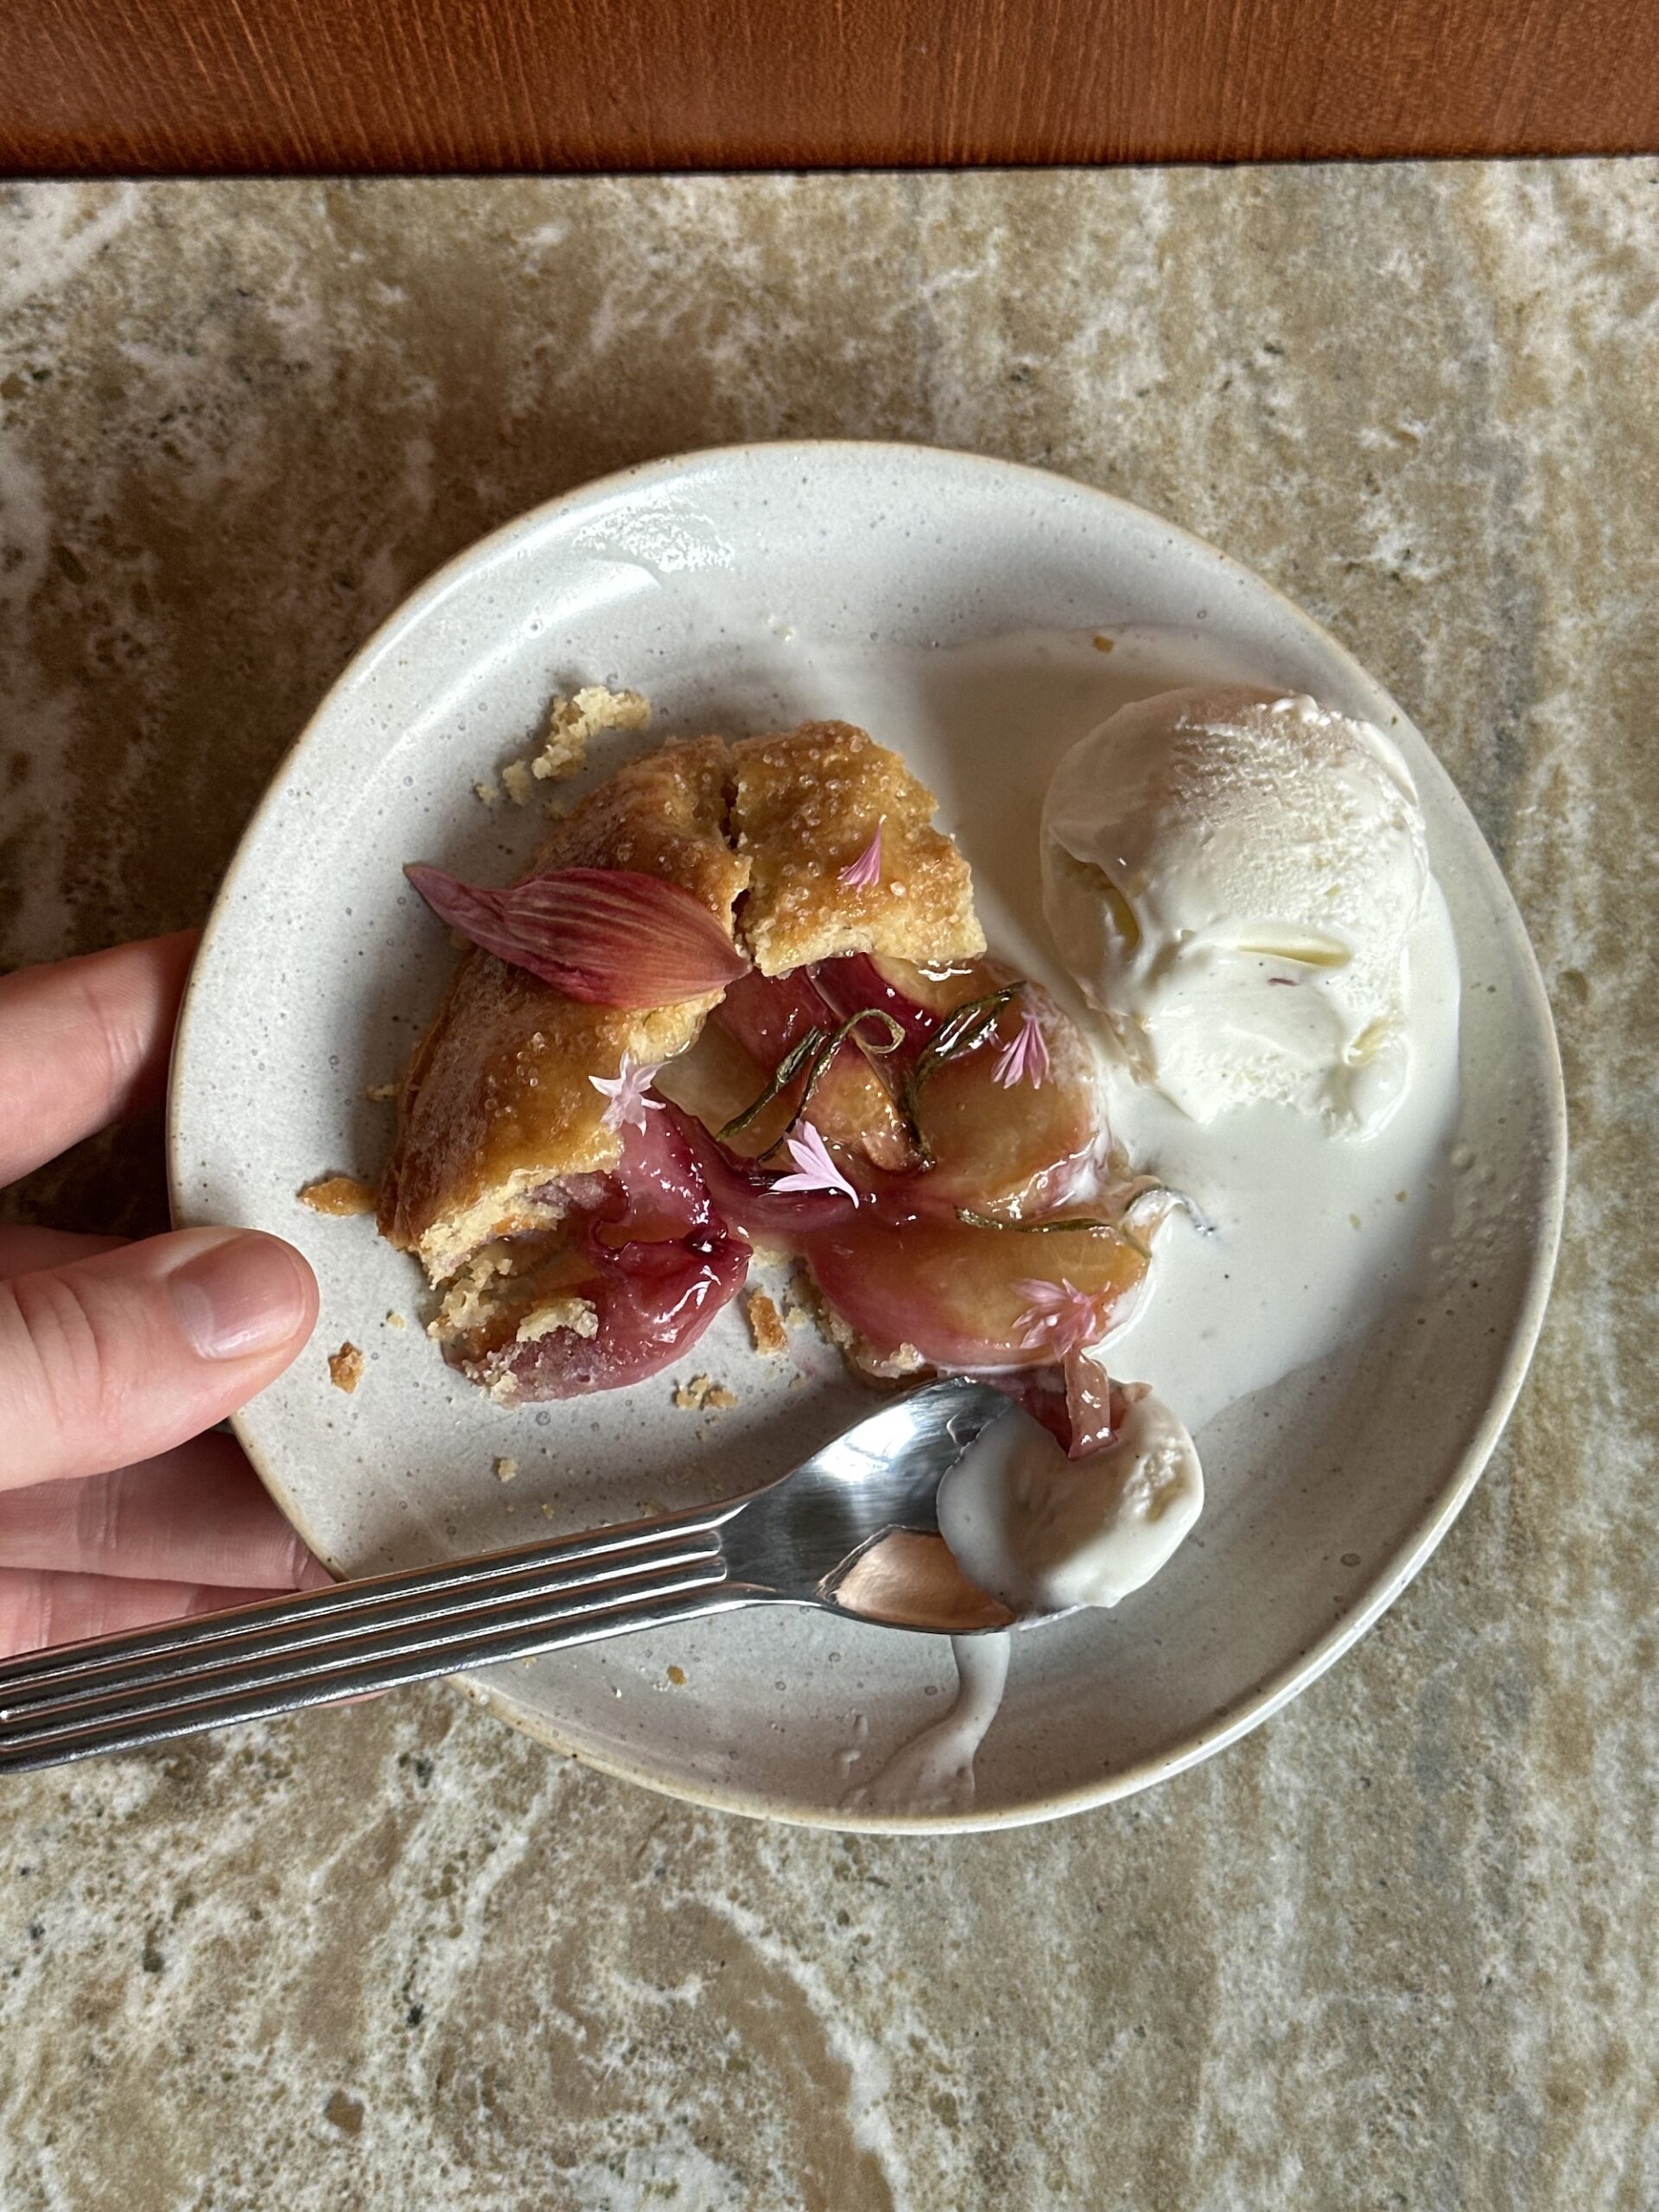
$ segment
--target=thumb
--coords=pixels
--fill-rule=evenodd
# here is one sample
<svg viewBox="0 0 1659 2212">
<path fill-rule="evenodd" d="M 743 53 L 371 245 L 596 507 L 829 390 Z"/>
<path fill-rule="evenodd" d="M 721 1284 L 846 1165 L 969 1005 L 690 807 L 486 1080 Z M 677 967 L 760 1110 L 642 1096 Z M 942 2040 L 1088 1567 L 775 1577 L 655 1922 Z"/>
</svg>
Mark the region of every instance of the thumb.
<svg viewBox="0 0 1659 2212">
<path fill-rule="evenodd" d="M 0 1283 L 0 1489 L 96 1473 L 154 1456 L 209 1427 L 252 1396 L 287 1366 L 306 1341 L 317 1317 L 317 1290 L 309 1266 L 294 1247 L 260 1232 L 218 1228 L 183 1230 Z"/>
</svg>

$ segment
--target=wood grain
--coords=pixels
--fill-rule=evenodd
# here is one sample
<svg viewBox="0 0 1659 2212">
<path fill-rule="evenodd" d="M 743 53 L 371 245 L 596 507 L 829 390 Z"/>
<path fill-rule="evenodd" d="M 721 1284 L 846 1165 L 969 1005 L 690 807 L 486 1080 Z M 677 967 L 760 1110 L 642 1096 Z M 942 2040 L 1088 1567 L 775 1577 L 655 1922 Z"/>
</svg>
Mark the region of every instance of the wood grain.
<svg viewBox="0 0 1659 2212">
<path fill-rule="evenodd" d="M 1653 0 L 9 0 L 0 14 L 0 166 L 15 174 L 462 171 L 987 164 L 1628 151 L 1659 149 L 1659 8 Z"/>
</svg>

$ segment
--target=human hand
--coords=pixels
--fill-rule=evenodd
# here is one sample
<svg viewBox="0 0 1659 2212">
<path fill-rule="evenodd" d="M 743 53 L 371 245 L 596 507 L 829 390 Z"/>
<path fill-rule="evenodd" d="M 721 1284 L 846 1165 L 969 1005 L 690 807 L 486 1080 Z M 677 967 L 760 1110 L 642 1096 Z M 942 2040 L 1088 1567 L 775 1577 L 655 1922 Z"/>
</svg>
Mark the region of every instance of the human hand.
<svg viewBox="0 0 1659 2212">
<path fill-rule="evenodd" d="M 227 1606 L 329 1580 L 279 1514 L 231 1437 L 207 1430 L 282 1372 L 308 1340 L 317 1314 L 316 1283 L 302 1255 L 274 1236 L 227 1229 L 192 1229 L 137 1242 L 0 1224 L 0 1656 Z M 0 1185 L 30 1171 L 89 1134 L 159 1098 L 195 937 L 187 932 L 0 977 Z"/>
</svg>

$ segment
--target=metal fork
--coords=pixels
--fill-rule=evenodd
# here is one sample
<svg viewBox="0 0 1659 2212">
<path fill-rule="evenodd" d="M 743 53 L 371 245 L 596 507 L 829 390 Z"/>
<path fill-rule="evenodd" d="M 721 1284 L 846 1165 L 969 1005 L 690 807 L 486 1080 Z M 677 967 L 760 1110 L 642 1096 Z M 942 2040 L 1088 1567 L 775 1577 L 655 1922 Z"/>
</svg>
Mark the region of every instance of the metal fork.
<svg viewBox="0 0 1659 2212">
<path fill-rule="evenodd" d="M 171 1738 L 739 1607 L 769 1604 L 818 1606 L 927 1633 L 967 1633 L 1010 1624 L 1013 1614 L 960 1577 L 937 1533 L 939 1480 L 1010 1402 L 988 1385 L 952 1377 L 883 1406 L 768 1487 L 709 1508 L 561 1538 L 447 1565 L 355 1581 L 119 1636 L 75 1643 L 0 1663 L 0 1771 L 21 1772 Z M 921 1573 L 913 1542 L 890 1573 L 853 1580 L 852 1570 L 896 1531 L 929 1541 Z"/>
</svg>

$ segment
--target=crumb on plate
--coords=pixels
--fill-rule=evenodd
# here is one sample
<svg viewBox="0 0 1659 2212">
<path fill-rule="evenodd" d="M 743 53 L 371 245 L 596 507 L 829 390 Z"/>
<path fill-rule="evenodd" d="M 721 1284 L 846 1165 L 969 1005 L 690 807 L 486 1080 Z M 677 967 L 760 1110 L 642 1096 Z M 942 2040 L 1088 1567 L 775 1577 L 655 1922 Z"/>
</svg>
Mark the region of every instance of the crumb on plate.
<svg viewBox="0 0 1659 2212">
<path fill-rule="evenodd" d="M 334 1175 L 317 1179 L 297 1192 L 300 1202 L 318 1213 L 338 1217 L 371 1214 L 376 1210 L 377 1196 L 374 1187 L 360 1179 L 348 1175 Z"/>
<path fill-rule="evenodd" d="M 556 780 L 575 773 L 584 766 L 588 742 L 592 736 L 609 729 L 639 729 L 649 722 L 651 708 L 642 695 L 631 691 L 613 691 L 602 685 L 581 688 L 572 698 L 554 697 L 541 750 L 529 764 L 537 779 Z"/>
<path fill-rule="evenodd" d="M 402 1330 L 407 1327 L 406 1316 L 395 1310 L 389 1310 L 385 1316 L 385 1325 L 398 1330 Z"/>
<path fill-rule="evenodd" d="M 689 1382 L 676 1384 L 672 1395 L 672 1402 L 677 1408 L 694 1410 L 725 1410 L 739 1403 L 737 1395 L 723 1383 L 716 1382 L 707 1373 L 691 1376 Z"/>
<path fill-rule="evenodd" d="M 666 1669 L 667 1677 L 670 1683 L 676 1687 L 683 1687 L 687 1682 L 689 1678 L 685 1670 L 677 1663 L 671 1663 Z"/>
<path fill-rule="evenodd" d="M 396 1098 L 399 1086 L 396 1079 L 384 1083 L 371 1085 L 365 1088 L 364 1096 L 369 1103 L 384 1103 Z"/>
<path fill-rule="evenodd" d="M 493 781 L 474 785 L 475 794 L 487 806 L 497 804 L 502 789 L 514 805 L 524 806 L 531 800 L 537 781 L 556 781 L 575 775 L 584 766 L 588 740 L 605 730 L 641 728 L 650 721 L 649 701 L 637 692 L 593 686 L 579 689 L 572 697 L 554 696 L 540 747 L 534 754 L 506 762 L 499 772 L 499 789 Z"/>
<path fill-rule="evenodd" d="M 349 1395 L 354 1393 L 365 1372 L 365 1360 L 362 1351 L 348 1340 L 342 1344 L 338 1351 L 327 1357 L 327 1364 L 331 1381 L 336 1388 Z"/>
<path fill-rule="evenodd" d="M 773 1356 L 787 1349 L 787 1332 L 777 1304 L 765 1289 L 756 1288 L 747 1293 L 744 1309 L 755 1351 L 766 1356 Z"/>
<path fill-rule="evenodd" d="M 498 1480 L 505 1484 L 515 1479 L 518 1471 L 518 1465 L 516 1459 L 509 1456 L 497 1456 L 493 1461 L 493 1471 Z"/>
<path fill-rule="evenodd" d="M 474 786 L 474 795 L 486 807 L 493 808 L 499 804 L 502 795 L 499 785 L 493 779 L 476 781 Z"/>
</svg>

